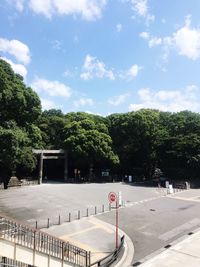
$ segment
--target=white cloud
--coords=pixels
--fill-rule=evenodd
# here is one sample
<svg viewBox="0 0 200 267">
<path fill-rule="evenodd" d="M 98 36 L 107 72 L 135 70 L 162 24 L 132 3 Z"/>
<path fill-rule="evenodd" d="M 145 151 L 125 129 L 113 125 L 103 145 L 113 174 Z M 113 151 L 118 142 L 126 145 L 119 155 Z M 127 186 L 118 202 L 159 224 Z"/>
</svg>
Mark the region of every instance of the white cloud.
<svg viewBox="0 0 200 267">
<path fill-rule="evenodd" d="M 199 58 L 200 56 L 200 28 L 192 28 L 191 25 L 191 19 L 189 15 L 186 19 L 184 27 L 180 28 L 173 36 L 174 44 L 177 50 L 178 50 L 178 54 L 181 55 L 185 56 L 193 60 L 195 60 Z"/>
<path fill-rule="evenodd" d="M 138 15 L 145 18 L 147 26 L 150 23 L 148 22 L 153 22 L 155 20 L 155 16 L 150 13 L 149 11 L 148 0 L 130 0 L 132 4 L 132 8 L 136 13 Z"/>
<path fill-rule="evenodd" d="M 162 39 L 157 37 L 154 37 L 150 39 L 149 42 L 149 47 L 154 47 L 162 44 Z"/>
<path fill-rule="evenodd" d="M 93 106 L 94 104 L 94 103 L 93 99 L 89 98 L 80 98 L 80 99 L 73 102 L 74 106 L 77 108 L 85 106 Z"/>
<path fill-rule="evenodd" d="M 128 70 L 122 71 L 115 71 L 114 73 L 113 69 L 107 69 L 107 68 L 104 62 L 98 60 L 97 58 L 90 55 L 87 55 L 84 62 L 82 69 L 82 73 L 80 75 L 81 79 L 86 80 L 90 80 L 96 78 L 107 78 L 111 80 L 115 80 L 117 78 L 128 80 L 130 80 L 135 79 L 138 75 L 139 71 L 143 68 L 136 64 L 133 64 Z"/>
<path fill-rule="evenodd" d="M 64 84 L 57 81 L 52 81 L 40 78 L 36 78 L 34 82 L 32 83 L 32 87 L 36 92 L 41 93 L 43 92 L 50 96 L 62 97 L 66 97 L 67 98 L 71 96 L 72 92 L 71 88 L 65 85 Z"/>
<path fill-rule="evenodd" d="M 177 111 L 187 110 L 196 111 L 198 110 L 200 106 L 198 100 L 198 89 L 199 88 L 194 85 L 190 85 L 185 88 L 186 89 L 180 90 L 176 90 L 172 91 L 162 90 L 155 92 L 151 90 L 148 88 L 141 89 L 138 91 L 138 95 L 140 99 L 140 103 L 138 104 L 134 103 L 129 105 L 129 109 L 130 111 L 145 108 L 157 109 L 162 111 L 179 112 Z"/>
<path fill-rule="evenodd" d="M 147 40 L 148 42 L 149 47 L 151 48 L 155 46 L 162 45 L 163 54 L 162 58 L 163 58 L 165 62 L 168 58 L 171 49 L 175 49 L 178 53 L 179 55 L 184 56 L 192 60 L 196 60 L 200 58 L 200 28 L 192 28 L 191 25 L 191 16 L 187 16 L 185 21 L 185 25 L 184 26 L 180 28 L 170 36 L 162 37 L 164 38 L 151 36 L 146 33 L 147 32 L 140 33 L 140 37 Z"/>
<path fill-rule="evenodd" d="M 119 78 L 127 80 L 132 80 L 134 79 L 138 76 L 139 72 L 139 71 L 143 68 L 136 64 L 133 64 L 129 69 L 125 71 L 121 71 L 119 75 Z"/>
<path fill-rule="evenodd" d="M 16 7 L 17 10 L 21 12 L 23 11 L 24 7 L 24 0 L 14 0 Z"/>
<path fill-rule="evenodd" d="M 52 15 L 54 10 L 53 5 L 53 4 L 52 0 L 29 0 L 29 8 L 37 14 L 41 14 L 47 17 L 47 18 L 51 18 Z"/>
<path fill-rule="evenodd" d="M 77 66 L 71 69 L 66 69 L 63 74 L 63 76 L 71 78 L 75 78 L 75 77 L 79 76 L 79 70 Z"/>
<path fill-rule="evenodd" d="M 26 78 L 27 72 L 27 70 L 25 66 L 21 64 L 17 64 L 15 63 L 11 60 L 4 57 L 1 58 L 10 64 L 12 68 L 15 73 L 19 74 L 25 78 Z"/>
<path fill-rule="evenodd" d="M 42 107 L 43 110 L 47 110 L 57 108 L 56 104 L 52 101 L 48 99 L 40 98 Z"/>
<path fill-rule="evenodd" d="M 37 14 L 41 14 L 50 19 L 53 15 L 81 15 L 83 19 L 88 20 L 92 20 L 100 18 L 102 16 L 102 12 L 103 8 L 107 5 L 107 0 L 75 0 L 77 1 L 69 0 L 27 0 L 26 2 L 23 0 L 13 0 L 17 10 L 19 11 L 23 11 L 25 4 L 35 13 Z"/>
<path fill-rule="evenodd" d="M 148 40 L 150 36 L 149 32 L 141 32 L 140 35 L 140 37 L 146 40 Z"/>
<path fill-rule="evenodd" d="M 120 23 L 116 25 L 116 30 L 117 32 L 121 32 L 122 30 L 122 23 L 121 25 Z"/>
<path fill-rule="evenodd" d="M 147 0 L 132 0 L 131 3 L 132 1 L 132 6 L 133 10 L 137 12 L 138 14 L 139 15 L 145 17 L 147 16 L 148 12 L 148 4 Z"/>
<path fill-rule="evenodd" d="M 128 78 L 133 79 L 136 77 L 137 77 L 138 74 L 140 69 L 142 68 L 140 67 L 136 64 L 134 64 L 134 66 L 133 64 L 129 70 L 128 69 L 127 76 Z"/>
<path fill-rule="evenodd" d="M 104 62 L 100 61 L 95 57 L 93 57 L 89 55 L 87 55 L 85 59 L 83 67 L 83 71 L 80 76 L 83 80 L 89 80 L 95 78 L 109 78 L 110 80 L 114 80 L 115 78 L 114 74 L 112 70 L 107 69 Z"/>
<path fill-rule="evenodd" d="M 0 51 L 4 53 L 6 53 L 12 55 L 20 62 L 25 63 L 23 64 L 28 64 L 30 61 L 30 53 L 29 49 L 27 45 L 17 40 L 9 40 L 2 38 L 0 38 Z"/>
<path fill-rule="evenodd" d="M 101 116 L 103 117 L 103 115 L 99 113 L 92 111 L 86 110 L 85 112 L 89 114 Z"/>
<path fill-rule="evenodd" d="M 110 104 L 114 106 L 117 106 L 125 102 L 125 101 L 129 96 L 129 94 L 121 94 L 123 95 L 115 96 L 114 97 L 109 99 L 108 102 Z"/>
<path fill-rule="evenodd" d="M 141 32 L 139 35 L 140 37 L 146 40 L 148 40 L 148 44 L 150 48 L 157 46 L 162 44 L 163 42 L 162 38 L 158 37 L 152 37 L 149 32 Z"/>
</svg>

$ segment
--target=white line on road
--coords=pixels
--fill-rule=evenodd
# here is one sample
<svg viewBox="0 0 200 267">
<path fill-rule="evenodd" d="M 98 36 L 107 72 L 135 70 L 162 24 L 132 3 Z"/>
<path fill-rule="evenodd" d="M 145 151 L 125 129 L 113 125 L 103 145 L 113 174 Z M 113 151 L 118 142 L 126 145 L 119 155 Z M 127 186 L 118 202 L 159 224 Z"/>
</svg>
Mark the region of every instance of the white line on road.
<svg viewBox="0 0 200 267">
<path fill-rule="evenodd" d="M 177 227 L 159 236 L 159 239 L 166 241 L 178 235 L 187 230 L 191 229 L 191 228 L 196 226 L 200 224 L 200 220 L 199 218 L 195 218 L 192 220 L 188 221 L 188 222 Z"/>
</svg>

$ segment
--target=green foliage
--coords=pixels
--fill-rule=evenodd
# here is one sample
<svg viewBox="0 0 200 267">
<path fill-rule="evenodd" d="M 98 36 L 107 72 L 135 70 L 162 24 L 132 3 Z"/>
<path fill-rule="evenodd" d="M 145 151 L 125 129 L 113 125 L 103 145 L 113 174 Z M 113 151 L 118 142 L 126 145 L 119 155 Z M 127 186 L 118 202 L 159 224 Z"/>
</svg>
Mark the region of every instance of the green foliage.
<svg viewBox="0 0 200 267">
<path fill-rule="evenodd" d="M 32 148 L 46 148 L 53 149 L 66 148 L 69 152 L 72 169 L 78 166 L 98 166 L 99 169 L 107 167 L 117 170 L 120 174 L 133 174 L 138 170 L 148 178 L 152 178 L 156 168 L 160 168 L 167 175 L 174 178 L 177 177 L 183 178 L 186 176 L 198 177 L 200 169 L 200 114 L 188 111 L 184 111 L 176 113 L 165 112 L 161 112 L 157 110 L 143 109 L 135 112 L 131 112 L 123 114 L 112 114 L 106 118 L 82 112 L 63 114 L 61 110 L 52 109 L 41 112 L 41 107 L 40 100 L 36 93 L 29 87 L 24 84 L 22 76 L 15 74 L 9 64 L 0 59 L 0 168 L 0 172 L 4 171 L 10 173 L 14 170 L 27 175 L 34 170 L 36 163 L 36 159 L 31 152 Z"/>
<path fill-rule="evenodd" d="M 16 127 L 11 128 L 7 129 L 0 127 L 0 148 L 1 152 L 0 156 L 0 160 L 5 167 L 10 171 L 16 168 L 19 158 L 21 151 L 21 147 L 24 147 L 28 141 L 28 138 L 25 132 L 23 132 L 20 128 Z"/>
<path fill-rule="evenodd" d="M 48 111 L 43 111 L 42 115 L 38 121 L 38 125 L 41 131 L 42 139 L 43 143 L 43 147 L 50 149 L 58 149 L 63 147 L 64 138 L 64 134 L 63 131 L 66 124 L 66 120 L 63 114 L 58 110 L 50 110 Z"/>
<path fill-rule="evenodd" d="M 30 147 L 23 147 L 25 148 L 21 148 L 21 152 L 19 156 L 17 169 L 20 174 L 23 175 L 27 175 L 35 170 L 35 169 L 37 162 L 36 156 L 32 153 L 32 148 Z"/>
<path fill-rule="evenodd" d="M 10 120 L 14 120 L 19 126 L 24 126 L 28 123 L 34 123 L 41 113 L 41 107 L 40 100 L 36 93 L 32 89 L 28 87 L 28 89 L 24 84 L 21 76 L 15 74 L 8 63 L 0 59 L 0 125 L 6 121 Z"/>
<path fill-rule="evenodd" d="M 0 59 L 0 152 L 0 165 L 1 167 L 0 172 L 6 174 L 8 176 L 15 170 L 20 166 L 28 171 L 32 171 L 35 167 L 36 163 L 35 158 L 32 153 L 32 147 L 38 148 L 41 147 L 42 141 L 40 129 L 35 124 L 41 113 L 41 107 L 40 100 L 36 93 L 30 88 L 25 86 L 22 76 L 15 74 L 8 63 Z"/>
<path fill-rule="evenodd" d="M 81 159 L 88 164 L 95 164 L 101 162 L 109 162 L 113 164 L 118 164 L 119 162 L 118 156 L 113 152 L 112 147 L 112 140 L 108 133 L 108 129 L 104 124 L 100 123 L 97 124 L 89 118 L 86 118 L 81 120 L 72 122 L 67 124 L 64 130 L 65 134 L 65 146 L 72 156 L 80 160 Z"/>
</svg>

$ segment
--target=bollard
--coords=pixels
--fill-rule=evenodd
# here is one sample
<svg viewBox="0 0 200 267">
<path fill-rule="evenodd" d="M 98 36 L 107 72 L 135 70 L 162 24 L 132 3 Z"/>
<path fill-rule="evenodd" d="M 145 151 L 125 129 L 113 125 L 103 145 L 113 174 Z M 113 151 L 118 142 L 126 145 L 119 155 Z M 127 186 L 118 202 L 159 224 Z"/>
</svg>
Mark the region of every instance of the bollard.
<svg viewBox="0 0 200 267">
<path fill-rule="evenodd" d="M 97 207 L 95 205 L 95 216 L 97 213 Z"/>
<path fill-rule="evenodd" d="M 80 221 L 80 209 L 78 212 L 78 218 Z"/>
<path fill-rule="evenodd" d="M 69 213 L 69 222 L 71 222 L 71 213 Z"/>
<path fill-rule="evenodd" d="M 62 224 L 61 223 L 61 219 L 60 214 L 58 220 L 58 225 Z"/>
<path fill-rule="evenodd" d="M 89 209 L 87 207 L 86 214 L 87 218 L 89 215 Z"/>
<path fill-rule="evenodd" d="M 109 211 L 111 211 L 111 204 L 109 202 Z"/>
<path fill-rule="evenodd" d="M 49 228 L 50 222 L 49 217 L 47 223 L 47 228 Z"/>
<path fill-rule="evenodd" d="M 104 205 L 102 205 L 102 214 L 104 211 Z"/>
<path fill-rule="evenodd" d="M 36 220 L 35 224 L 36 222 L 35 228 L 37 229 L 38 228 L 38 224 Z"/>
</svg>

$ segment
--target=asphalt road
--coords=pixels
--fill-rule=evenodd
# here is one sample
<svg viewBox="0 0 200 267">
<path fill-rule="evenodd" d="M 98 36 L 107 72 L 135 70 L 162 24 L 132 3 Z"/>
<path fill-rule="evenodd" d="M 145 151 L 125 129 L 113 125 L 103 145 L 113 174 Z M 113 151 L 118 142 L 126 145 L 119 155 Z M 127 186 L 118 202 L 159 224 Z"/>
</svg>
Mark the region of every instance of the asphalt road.
<svg viewBox="0 0 200 267">
<path fill-rule="evenodd" d="M 49 218 L 51 224 L 55 224 L 58 220 L 59 214 L 61 217 L 61 221 L 67 221 L 70 213 L 71 213 L 71 219 L 78 218 L 78 211 L 80 210 L 81 216 L 86 216 L 88 208 L 88 214 L 95 214 L 95 205 L 98 214 L 103 208 L 102 205 L 104 205 L 104 209 L 108 211 L 108 195 L 110 191 L 118 192 L 121 191 L 122 193 L 123 200 L 130 203 L 140 200 L 147 199 L 159 196 L 161 194 L 155 188 L 133 187 L 135 186 L 118 183 L 108 183 L 106 184 L 47 184 L 31 186 L 13 189 L 3 190 L 0 191 L 0 211 L 13 218 L 20 220 L 25 221 L 35 227 L 35 222 L 37 219 L 39 227 L 44 227 L 47 223 L 47 219 Z"/>
<path fill-rule="evenodd" d="M 119 227 L 132 239 L 135 248 L 134 263 L 142 261 L 144 257 L 169 244 L 173 241 L 185 234 L 187 234 L 196 228 L 200 226 L 200 189 L 195 191 L 191 191 L 179 193 L 173 197 L 162 197 L 154 200 L 136 204 L 120 210 L 119 217 Z M 115 212 L 112 212 L 100 215 L 97 218 L 112 224 L 115 224 Z"/>
<path fill-rule="evenodd" d="M 58 222 L 58 215 L 61 214 L 61 221 L 67 221 L 69 212 L 71 212 L 72 218 L 77 218 L 77 211 L 80 210 L 82 216 L 86 216 L 86 209 L 88 208 L 89 214 L 94 214 L 95 205 L 100 213 L 103 203 L 108 210 L 108 193 L 111 191 L 117 192 L 121 191 L 123 200 L 126 201 L 126 208 L 121 208 L 119 214 L 119 226 L 125 233 L 129 235 L 133 242 L 135 247 L 134 263 L 139 261 L 151 253 L 175 240 L 179 237 L 187 233 L 200 226 L 200 190 L 191 190 L 179 193 L 171 197 L 163 195 L 164 191 L 153 188 L 138 187 L 117 183 L 112 184 L 82 184 L 78 185 L 70 184 L 45 184 L 38 186 L 32 186 L 14 189 L 0 191 L 0 213 L 4 213 L 12 218 L 20 220 L 34 226 L 37 219 L 38 224 L 41 228 L 47 224 L 47 218 L 50 218 L 50 222 L 54 223 Z M 115 212 L 113 209 L 111 212 L 100 214 L 97 218 L 114 225 L 115 223 Z"/>
</svg>

